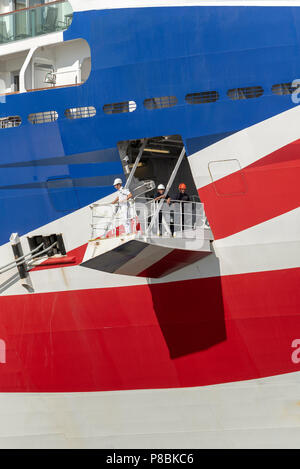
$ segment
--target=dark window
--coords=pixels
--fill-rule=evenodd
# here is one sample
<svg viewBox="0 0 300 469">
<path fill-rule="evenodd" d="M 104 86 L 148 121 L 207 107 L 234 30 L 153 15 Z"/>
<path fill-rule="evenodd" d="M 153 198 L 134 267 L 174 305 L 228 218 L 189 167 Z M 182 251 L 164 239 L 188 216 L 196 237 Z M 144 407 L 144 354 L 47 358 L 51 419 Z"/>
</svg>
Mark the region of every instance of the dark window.
<svg viewBox="0 0 300 469">
<path fill-rule="evenodd" d="M 45 111 L 47 112 L 42 112 L 30 114 L 28 117 L 29 122 L 33 124 L 40 124 L 54 122 L 58 119 L 58 113 L 55 111 Z"/>
<path fill-rule="evenodd" d="M 256 86 L 252 87 L 247 87 L 232 89 L 228 90 L 227 94 L 230 99 L 235 100 L 249 99 L 253 98 L 257 98 L 262 96 L 264 91 L 262 87 L 260 86 Z"/>
<path fill-rule="evenodd" d="M 103 111 L 107 114 L 115 114 L 133 112 L 136 110 L 137 106 L 135 101 L 126 101 L 126 102 L 107 104 L 106 103 L 103 107 Z"/>
<path fill-rule="evenodd" d="M 297 88 L 297 86 L 292 87 L 292 82 L 288 82 L 290 83 L 285 83 L 273 85 L 272 88 L 272 93 L 278 95 L 288 95 L 293 93 Z"/>
<path fill-rule="evenodd" d="M 13 91 L 15 92 L 19 92 L 20 90 L 20 85 L 19 74 L 14 74 L 13 77 Z"/>
<path fill-rule="evenodd" d="M 78 119 L 94 117 L 96 115 L 96 111 L 95 107 L 91 106 L 87 107 L 84 107 L 67 109 L 65 112 L 65 116 L 69 119 Z"/>
<path fill-rule="evenodd" d="M 165 108 L 169 108 L 177 105 L 178 101 L 176 97 L 174 96 L 165 96 L 163 97 L 158 97 L 147 99 L 144 101 L 144 105 L 146 109 L 151 110 Z"/>
<path fill-rule="evenodd" d="M 204 92 L 195 93 L 187 94 L 185 98 L 185 99 L 188 104 L 196 104 L 209 103 L 216 102 L 219 98 L 219 93 L 216 91 L 208 91 Z"/>
</svg>

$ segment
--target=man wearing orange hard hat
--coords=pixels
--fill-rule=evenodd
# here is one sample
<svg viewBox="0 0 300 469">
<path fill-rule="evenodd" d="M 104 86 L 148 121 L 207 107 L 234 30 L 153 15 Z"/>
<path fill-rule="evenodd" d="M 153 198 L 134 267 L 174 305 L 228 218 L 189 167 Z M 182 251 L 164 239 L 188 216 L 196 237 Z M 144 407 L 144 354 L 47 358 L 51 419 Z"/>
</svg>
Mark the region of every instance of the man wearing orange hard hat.
<svg viewBox="0 0 300 469">
<path fill-rule="evenodd" d="M 176 195 L 174 200 L 176 200 L 186 202 L 190 201 L 190 198 L 186 191 L 187 187 L 186 187 L 185 183 L 180 183 L 178 188 L 179 190 L 178 194 Z"/>
<path fill-rule="evenodd" d="M 185 183 L 180 183 L 178 188 L 179 192 L 178 192 L 173 200 L 176 202 L 176 201 L 181 202 L 182 222 L 182 228 L 184 231 L 185 227 L 184 213 L 185 211 L 184 202 L 189 202 L 190 200 L 190 198 L 186 191 L 187 187 Z M 171 228 L 172 234 L 174 231 L 174 227 Z"/>
</svg>

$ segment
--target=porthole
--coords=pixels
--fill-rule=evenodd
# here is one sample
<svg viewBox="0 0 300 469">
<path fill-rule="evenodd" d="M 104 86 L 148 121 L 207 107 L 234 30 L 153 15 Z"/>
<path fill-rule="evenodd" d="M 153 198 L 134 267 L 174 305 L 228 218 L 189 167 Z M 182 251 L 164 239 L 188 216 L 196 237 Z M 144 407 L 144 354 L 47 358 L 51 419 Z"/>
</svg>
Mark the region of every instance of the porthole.
<svg viewBox="0 0 300 469">
<path fill-rule="evenodd" d="M 12 128 L 20 126 L 22 121 L 20 116 L 10 116 L 8 117 L 4 117 L 0 118 L 0 129 L 3 129 Z"/>
<path fill-rule="evenodd" d="M 262 96 L 264 91 L 262 87 L 260 86 L 254 86 L 252 87 L 247 87 L 232 89 L 228 90 L 227 94 L 230 99 L 235 100 L 239 100 L 257 98 Z"/>
<path fill-rule="evenodd" d="M 194 104 L 211 103 L 216 102 L 219 98 L 219 93 L 216 91 L 208 91 L 204 92 L 194 93 L 188 94 L 186 95 L 185 99 L 188 104 Z"/>
<path fill-rule="evenodd" d="M 169 108 L 177 105 L 178 101 L 176 97 L 174 96 L 165 96 L 163 97 L 158 97 L 147 99 L 144 101 L 144 105 L 146 109 L 150 110 L 166 108 Z"/>
<path fill-rule="evenodd" d="M 272 86 L 272 93 L 278 95 L 287 95 L 291 94 L 296 90 L 298 86 L 293 86 L 292 82 L 288 82 L 290 83 L 286 83 L 276 84 Z"/>
<path fill-rule="evenodd" d="M 125 101 L 125 102 L 106 104 L 103 107 L 103 111 L 107 114 L 115 114 L 133 112 L 137 109 L 137 105 L 135 101 Z"/>
<path fill-rule="evenodd" d="M 45 112 L 33 113 L 28 116 L 28 119 L 31 124 L 41 124 L 53 122 L 57 121 L 58 117 L 58 113 L 55 111 L 47 111 Z"/>
<path fill-rule="evenodd" d="M 91 106 L 87 106 L 89 107 L 71 108 L 66 110 L 65 112 L 65 116 L 69 119 L 75 119 L 90 118 L 95 116 L 96 115 L 96 111 L 95 107 Z"/>
</svg>

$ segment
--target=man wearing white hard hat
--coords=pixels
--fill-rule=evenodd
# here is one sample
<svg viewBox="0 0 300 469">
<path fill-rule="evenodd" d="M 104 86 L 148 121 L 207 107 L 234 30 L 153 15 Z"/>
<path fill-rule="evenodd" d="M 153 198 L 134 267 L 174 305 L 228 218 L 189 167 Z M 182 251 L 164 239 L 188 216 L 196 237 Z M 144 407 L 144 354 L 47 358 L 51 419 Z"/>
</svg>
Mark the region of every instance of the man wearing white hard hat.
<svg viewBox="0 0 300 469">
<path fill-rule="evenodd" d="M 125 230 L 125 234 L 130 234 L 131 230 L 130 229 L 130 221 L 129 206 L 128 202 L 132 197 L 132 195 L 130 191 L 122 186 L 123 182 L 120 178 L 116 178 L 114 182 L 114 186 L 117 191 L 117 196 L 115 200 L 111 203 L 115 204 L 119 203 L 121 219 L 123 220 L 123 222 Z"/>
<path fill-rule="evenodd" d="M 165 193 L 165 186 L 163 184 L 159 184 L 157 188 L 157 192 L 155 196 L 154 195 L 154 200 L 157 201 L 161 200 L 162 199 L 166 199 L 167 203 L 170 204 L 171 199 L 168 194 L 167 196 Z"/>
<path fill-rule="evenodd" d="M 171 200 L 170 196 L 167 194 L 165 194 L 165 187 L 163 184 L 159 184 L 157 188 L 157 192 L 154 197 L 154 201 L 160 202 L 159 201 L 164 198 L 166 203 L 170 204 Z M 162 233 L 162 209 L 159 213 L 159 230 L 160 236 Z"/>
</svg>

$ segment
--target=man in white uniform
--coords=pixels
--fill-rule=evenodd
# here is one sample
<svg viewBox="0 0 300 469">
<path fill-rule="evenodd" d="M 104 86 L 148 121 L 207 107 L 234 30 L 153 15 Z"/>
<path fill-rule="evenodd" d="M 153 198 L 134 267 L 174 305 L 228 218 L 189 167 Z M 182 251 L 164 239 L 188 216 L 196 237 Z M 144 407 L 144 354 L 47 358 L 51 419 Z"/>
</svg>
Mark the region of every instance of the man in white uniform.
<svg viewBox="0 0 300 469">
<path fill-rule="evenodd" d="M 119 205 L 120 215 L 124 225 L 125 230 L 125 234 L 130 234 L 131 230 L 130 221 L 129 204 L 128 201 L 132 198 L 132 194 L 129 190 L 122 187 L 122 181 L 120 178 L 116 178 L 114 182 L 114 186 L 117 191 L 118 191 L 118 195 L 117 198 L 111 203 L 115 204 L 119 203 Z"/>
</svg>

